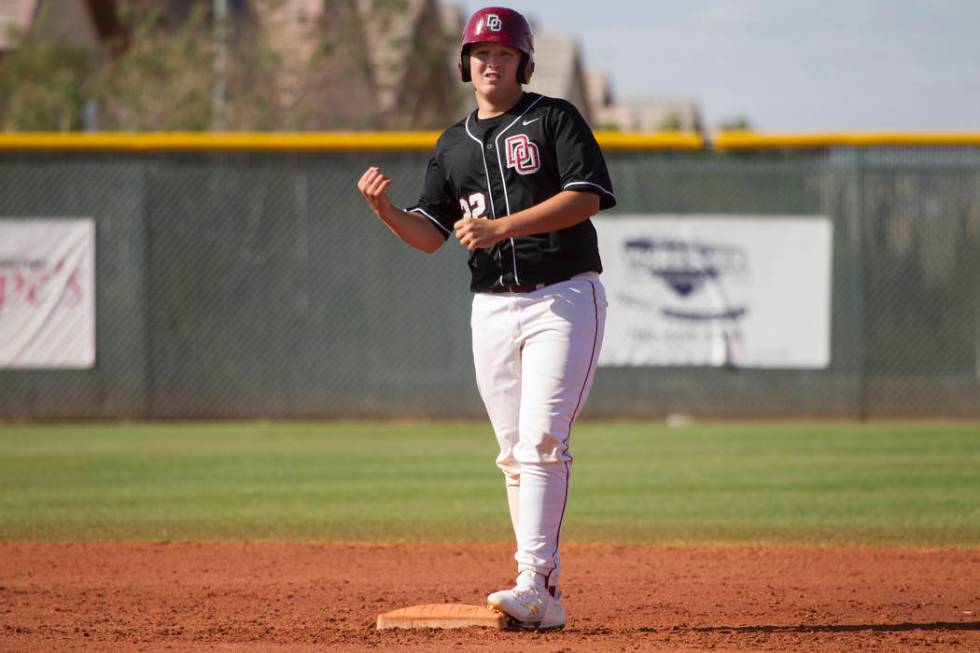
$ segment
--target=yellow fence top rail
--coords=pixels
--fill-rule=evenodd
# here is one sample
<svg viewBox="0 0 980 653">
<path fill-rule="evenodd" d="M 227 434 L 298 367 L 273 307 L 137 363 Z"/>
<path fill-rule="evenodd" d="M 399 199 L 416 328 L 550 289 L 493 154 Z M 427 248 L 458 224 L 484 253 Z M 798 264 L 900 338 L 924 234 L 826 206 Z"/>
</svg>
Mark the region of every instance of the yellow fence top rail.
<svg viewBox="0 0 980 653">
<path fill-rule="evenodd" d="M 440 132 L 338 132 L 302 133 L 0 133 L 0 151 L 120 151 L 143 152 L 178 151 L 328 151 L 432 150 Z M 601 146 L 608 150 L 699 150 L 708 146 L 716 150 L 803 149 L 834 147 L 918 146 L 937 147 L 980 146 L 980 133 L 821 133 L 817 134 L 787 133 L 727 132 L 714 134 L 709 142 L 697 132 L 661 132 L 641 133 L 598 131 L 596 137 Z"/>
<path fill-rule="evenodd" d="M 694 132 L 662 132 L 640 133 L 605 131 L 599 131 L 594 134 L 601 147 L 605 149 L 628 150 L 671 149 L 697 150 L 702 148 L 705 142 L 701 134 Z"/>
<path fill-rule="evenodd" d="M 438 132 L 381 132 L 375 133 L 353 132 L 315 133 L 169 133 L 14 133 L 0 134 L 0 150 L 16 150 L 95 151 L 100 150 L 123 151 L 303 151 L 375 150 L 393 150 L 432 149 L 438 137 Z"/>
<path fill-rule="evenodd" d="M 724 132 L 715 134 L 712 139 L 713 148 L 720 150 L 751 149 L 795 149 L 822 148 L 838 146 L 863 147 L 900 146 L 980 146 L 980 133 L 919 132 L 818 133 L 814 134 L 787 133 Z"/>
<path fill-rule="evenodd" d="M 92 133 L 0 133 L 0 150 L 73 151 L 359 151 L 384 150 L 432 150 L 435 145 L 440 132 L 332 132 L 328 133 Z M 615 149 L 700 149 L 703 145 L 703 138 L 697 133 L 668 132 L 635 134 L 612 132 L 599 132 L 596 137 L 604 148 Z"/>
</svg>

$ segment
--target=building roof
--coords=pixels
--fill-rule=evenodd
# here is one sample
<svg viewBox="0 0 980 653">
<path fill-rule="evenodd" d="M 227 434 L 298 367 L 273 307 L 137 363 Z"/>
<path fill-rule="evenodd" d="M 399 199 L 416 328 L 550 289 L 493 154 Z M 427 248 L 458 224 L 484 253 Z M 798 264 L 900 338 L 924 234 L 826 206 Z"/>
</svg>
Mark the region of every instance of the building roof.
<svg viewBox="0 0 980 653">
<path fill-rule="evenodd" d="M 592 119 L 581 63 L 580 47 L 577 40 L 573 37 L 561 35 L 544 35 L 535 37 L 535 68 L 531 81 L 526 87 L 528 91 L 536 92 L 546 96 L 563 98 L 573 103 L 588 121 Z"/>
<path fill-rule="evenodd" d="M 38 29 L 43 36 L 82 47 L 97 47 L 106 43 L 120 28 L 115 0 L 19 0 L 0 0 L 0 51 L 9 50 L 15 47 L 14 34 Z"/>
<path fill-rule="evenodd" d="M 601 108 L 597 117 L 598 126 L 604 128 L 613 127 L 622 131 L 641 132 L 662 131 L 666 130 L 699 132 L 704 129 L 698 106 L 693 100 L 683 99 L 646 99 L 644 100 L 627 100 L 617 101 Z"/>
</svg>

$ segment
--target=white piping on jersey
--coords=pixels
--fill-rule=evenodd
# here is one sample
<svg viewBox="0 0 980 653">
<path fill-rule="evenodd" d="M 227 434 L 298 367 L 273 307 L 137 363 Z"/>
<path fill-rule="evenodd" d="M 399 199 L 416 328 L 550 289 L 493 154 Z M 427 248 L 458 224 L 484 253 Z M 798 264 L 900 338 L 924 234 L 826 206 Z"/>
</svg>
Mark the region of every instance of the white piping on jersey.
<svg viewBox="0 0 980 653">
<path fill-rule="evenodd" d="M 539 102 L 545 97 L 540 94 L 534 101 L 530 103 L 520 115 L 511 123 L 499 131 L 494 141 L 497 159 L 500 170 L 504 193 L 507 215 L 511 214 L 504 170 L 500 157 L 499 140 L 502 135 L 515 124 Z M 512 252 L 513 268 L 515 284 L 521 284 L 517 272 L 516 257 L 516 248 L 514 244 L 514 239 L 510 238 Z"/>
<path fill-rule="evenodd" d="M 483 162 L 487 184 L 487 194 L 490 198 L 491 212 L 494 219 L 496 219 L 496 213 L 493 198 L 493 194 L 489 172 L 484 154 L 484 145 L 482 141 L 473 135 L 469 128 L 469 123 L 472 113 L 467 118 L 465 125 L 465 130 L 470 138 L 477 142 L 480 152 L 480 157 Z M 503 274 L 499 279 L 500 285 L 503 286 Z M 513 248 L 513 240 L 512 245 Z"/>
<path fill-rule="evenodd" d="M 611 197 L 616 200 L 615 194 L 611 192 L 600 185 L 592 182 L 584 181 L 576 181 L 574 182 L 570 182 L 564 185 L 563 190 L 567 189 L 571 186 L 580 185 L 585 185 L 592 186 L 600 190 Z"/>
<path fill-rule="evenodd" d="M 448 235 L 451 235 L 451 232 L 447 229 L 434 217 L 422 209 L 420 208 L 413 208 L 408 212 L 416 212 L 421 214 L 427 218 L 435 224 L 440 230 L 444 232 Z"/>
<path fill-rule="evenodd" d="M 482 141 L 473 135 L 469 128 L 469 122 L 472 114 L 466 118 L 465 129 L 469 137 L 475 141 L 476 141 L 479 147 L 481 156 L 480 157 L 483 162 L 487 184 L 487 193 L 490 199 L 491 212 L 495 220 L 496 218 L 496 213 L 493 200 L 493 196 L 489 172 L 483 152 L 484 146 Z"/>
</svg>

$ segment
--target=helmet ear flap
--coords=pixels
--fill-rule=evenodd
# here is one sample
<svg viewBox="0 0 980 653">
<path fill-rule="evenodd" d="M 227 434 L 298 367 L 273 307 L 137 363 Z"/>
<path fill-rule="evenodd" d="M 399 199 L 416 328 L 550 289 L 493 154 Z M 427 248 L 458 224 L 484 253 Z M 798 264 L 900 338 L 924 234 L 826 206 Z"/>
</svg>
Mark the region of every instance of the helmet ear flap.
<svg viewBox="0 0 980 653">
<path fill-rule="evenodd" d="M 459 69 L 460 75 L 462 82 L 471 82 L 470 59 L 470 45 L 468 44 L 462 47 L 460 56 Z"/>
<path fill-rule="evenodd" d="M 521 57 L 517 72 L 517 79 L 518 83 L 523 84 L 529 83 L 530 74 L 529 73 L 530 58 L 528 54 L 521 52 Z"/>
</svg>

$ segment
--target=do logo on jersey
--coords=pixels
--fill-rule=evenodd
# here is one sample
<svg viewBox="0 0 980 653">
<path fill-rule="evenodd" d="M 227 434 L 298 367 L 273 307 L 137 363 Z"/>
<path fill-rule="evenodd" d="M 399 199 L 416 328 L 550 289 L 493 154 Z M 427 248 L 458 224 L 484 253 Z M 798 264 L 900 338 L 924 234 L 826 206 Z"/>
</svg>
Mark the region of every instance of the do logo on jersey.
<svg viewBox="0 0 980 653">
<path fill-rule="evenodd" d="M 490 31 L 497 32 L 501 31 L 502 27 L 502 21 L 497 14 L 488 14 L 486 18 L 486 26 Z"/>
<path fill-rule="evenodd" d="M 505 149 L 508 168 L 513 168 L 521 175 L 532 174 L 540 169 L 540 159 L 538 147 L 524 133 L 505 138 Z"/>
</svg>

